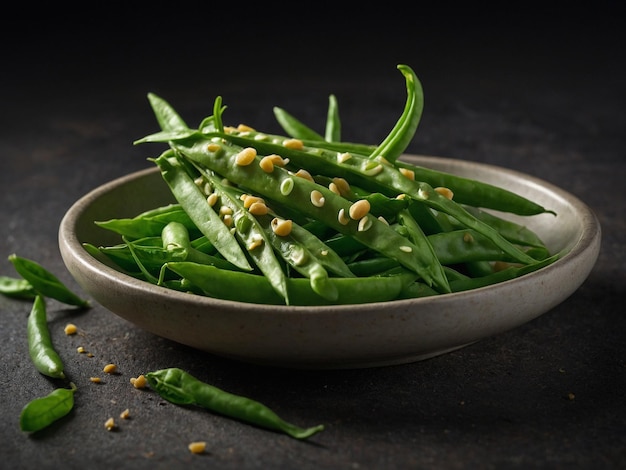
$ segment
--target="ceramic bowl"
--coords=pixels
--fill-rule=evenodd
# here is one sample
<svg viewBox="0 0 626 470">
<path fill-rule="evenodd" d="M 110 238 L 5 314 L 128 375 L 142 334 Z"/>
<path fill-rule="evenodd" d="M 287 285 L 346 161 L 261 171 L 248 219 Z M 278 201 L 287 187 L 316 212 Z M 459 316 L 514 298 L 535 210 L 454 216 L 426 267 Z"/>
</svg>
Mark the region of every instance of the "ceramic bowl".
<svg viewBox="0 0 626 470">
<path fill-rule="evenodd" d="M 601 228 L 595 215 L 583 202 L 567 192 L 546 182 L 522 173 L 494 166 L 440 157 L 405 155 L 403 159 L 419 165 L 480 180 L 507 188 L 556 211 L 558 217 L 548 214 L 524 218 L 510 217 L 534 230 L 544 241 L 552 252 L 567 252 L 557 262 L 525 276 L 480 289 L 431 297 L 368 304 L 314 307 L 261 305 L 215 299 L 171 290 L 132 278 L 95 259 L 81 246 L 85 241 L 95 245 L 111 245 L 120 242 L 116 235 L 95 225 L 94 221 L 133 216 L 142 211 L 172 202 L 173 198 L 156 167 L 129 174 L 95 189 L 77 201 L 66 213 L 59 227 L 59 249 L 67 268 L 80 286 L 100 304 L 118 316 L 151 333 L 217 355 L 251 363 L 299 369 L 331 369 L 373 367 L 413 362 L 442 354 L 517 327 L 549 311 L 574 293 L 587 278 L 598 257 L 601 237 Z"/>
</svg>

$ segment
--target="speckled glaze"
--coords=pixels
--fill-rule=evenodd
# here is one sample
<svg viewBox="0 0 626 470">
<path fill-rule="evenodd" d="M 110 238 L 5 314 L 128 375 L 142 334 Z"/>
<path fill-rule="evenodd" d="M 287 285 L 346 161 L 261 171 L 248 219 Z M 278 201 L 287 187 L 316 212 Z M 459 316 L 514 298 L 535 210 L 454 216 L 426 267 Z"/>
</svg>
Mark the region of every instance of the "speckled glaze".
<svg viewBox="0 0 626 470">
<path fill-rule="evenodd" d="M 173 291 L 138 280 L 123 274 L 88 254 L 80 244 L 87 242 L 97 245 L 119 243 L 115 235 L 96 226 L 93 221 L 133 216 L 142 211 L 172 202 L 172 197 L 155 167 L 125 176 L 102 186 L 85 195 L 68 210 L 59 227 L 59 246 L 65 264 L 80 286 L 98 302 L 115 314 L 152 333 L 201 350 L 247 362 L 299 369 L 331 369 L 373 367 L 413 362 L 444 353 L 514 328 L 543 314 L 566 299 L 585 281 L 598 257 L 601 239 L 601 228 L 596 217 L 586 205 L 574 196 L 542 180 L 517 172 L 493 166 L 446 158 L 406 155 L 402 158 L 416 164 L 477 179 L 501 186 L 530 198 L 557 213 L 558 217 L 548 214 L 523 218 L 510 216 L 511 220 L 521 221 L 538 233 L 553 252 L 567 252 L 559 261 L 540 270 L 517 279 L 476 290 L 433 297 L 362 305 L 311 307 L 269 306 L 219 300 Z"/>
</svg>

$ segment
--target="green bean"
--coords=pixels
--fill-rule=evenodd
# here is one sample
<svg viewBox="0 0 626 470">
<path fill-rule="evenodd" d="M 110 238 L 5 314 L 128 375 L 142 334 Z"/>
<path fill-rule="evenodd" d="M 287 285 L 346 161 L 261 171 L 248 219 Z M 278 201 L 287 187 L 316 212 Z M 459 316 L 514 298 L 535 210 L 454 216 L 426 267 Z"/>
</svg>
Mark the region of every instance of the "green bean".
<svg viewBox="0 0 626 470">
<path fill-rule="evenodd" d="M 327 152 L 319 149 L 306 151 L 287 148 L 271 141 L 256 141 L 253 137 L 225 134 L 219 136 L 237 145 L 252 146 L 264 154 L 278 153 L 290 159 L 292 163 L 307 168 L 312 172 L 344 177 L 352 180 L 357 185 L 371 192 L 380 192 L 390 197 L 396 197 L 400 194 L 405 194 L 415 200 L 420 201 L 432 209 L 445 213 L 455 218 L 460 222 L 486 236 L 504 251 L 522 263 L 532 263 L 536 261 L 504 238 L 500 233 L 465 210 L 462 206 L 440 194 L 429 184 L 409 178 L 400 173 L 397 168 L 383 160 L 379 162 L 355 155 L 340 164 L 337 161 L 337 155 L 333 152 Z M 197 137 L 182 141 L 172 142 L 172 146 L 189 158 L 203 160 L 206 165 L 210 152 L 206 152 L 206 141 Z M 496 191 L 495 198 L 502 191 Z M 221 171 L 226 171 L 222 164 Z"/>
<path fill-rule="evenodd" d="M 74 293 L 55 276 L 38 263 L 32 260 L 26 258 L 20 257 L 15 254 L 11 254 L 8 258 L 16 270 L 24 279 L 28 281 L 37 292 L 43 296 L 52 298 L 66 304 L 81 307 L 89 307 L 90 303 L 88 299 L 83 299 Z"/>
<path fill-rule="evenodd" d="M 538 248 L 545 248 L 543 241 L 538 237 L 536 233 L 524 226 L 487 212 L 476 207 L 465 206 L 465 209 L 477 218 L 493 227 L 501 233 L 503 237 L 515 244 Z"/>
<path fill-rule="evenodd" d="M 31 300 L 35 298 L 36 292 L 32 285 L 27 280 L 20 278 L 14 278 L 6 276 L 0 276 L 0 293 L 6 296 L 15 298 Z"/>
<path fill-rule="evenodd" d="M 398 214 L 400 224 L 408 230 L 408 238 L 418 247 L 431 271 L 431 276 L 437 280 L 436 285 L 440 286 L 444 286 L 444 292 L 450 292 L 450 288 L 442 268 L 441 262 L 438 258 L 432 245 L 418 224 L 407 209 L 403 209 Z"/>
<path fill-rule="evenodd" d="M 162 398 L 176 405 L 185 406 L 193 405 L 204 408 L 212 412 L 250 424 L 285 434 L 296 439 L 305 439 L 324 430 L 324 425 L 319 425 L 307 428 L 303 428 L 290 423 L 281 418 L 267 406 L 255 400 L 228 392 L 199 380 L 184 370 L 177 368 L 170 368 L 149 372 L 145 374 L 149 384 Z"/>
<path fill-rule="evenodd" d="M 454 199 L 457 203 L 469 206 L 480 207 L 527 216 L 548 213 L 554 214 L 554 211 L 547 209 L 539 204 L 504 188 L 480 181 L 432 169 L 398 160 L 395 166 L 412 171 L 416 180 L 424 182 L 434 187 L 447 187 L 454 193 Z"/>
<path fill-rule="evenodd" d="M 538 270 L 552 263 L 558 259 L 560 255 L 557 254 L 550 257 L 532 264 L 521 266 L 512 266 L 502 270 L 483 276 L 456 280 L 450 282 L 451 287 L 453 292 L 459 292 L 479 288 L 513 279 Z"/>
<path fill-rule="evenodd" d="M 290 294 L 287 287 L 287 277 L 272 247 L 272 243 L 263 227 L 255 217 L 244 206 L 243 202 L 231 192 L 214 177 L 205 172 L 204 177 L 209 179 L 222 207 L 228 207 L 235 231 L 242 243 L 248 249 L 248 254 L 259 270 L 263 273 L 277 293 L 283 297 L 288 306 L 290 302 Z"/>
<path fill-rule="evenodd" d="M 167 151 L 155 160 L 165 181 L 178 201 L 198 228 L 225 258 L 234 265 L 244 270 L 252 270 L 245 254 L 226 225 L 222 221 L 219 216 L 207 202 L 206 198 L 193 180 L 176 159 L 172 158 L 173 152 Z"/>
<path fill-rule="evenodd" d="M 204 291 L 207 296 L 221 299 L 252 303 L 279 305 L 284 304 L 284 300 L 272 287 L 268 280 L 264 276 L 240 271 L 224 271 L 212 266 L 187 262 L 176 262 L 165 265 L 170 269 Z M 394 300 L 399 294 L 403 287 L 417 278 L 416 274 L 408 270 L 397 275 L 342 278 L 328 278 L 328 282 L 334 285 L 338 294 L 337 300 L 332 301 L 326 300 L 314 291 L 308 279 L 304 278 L 287 278 L 288 288 L 290 293 L 291 305 L 327 305 L 354 304 Z"/>
<path fill-rule="evenodd" d="M 404 110 L 401 116 L 394 127 L 388 135 L 370 155 L 370 160 L 381 157 L 392 163 L 404 152 L 413 138 L 421 118 L 424 103 L 422 86 L 418 78 L 410 67 L 401 63 L 398 68 L 405 77 L 407 94 L 407 98 Z"/>
<path fill-rule="evenodd" d="M 20 416 L 20 427 L 23 432 L 35 432 L 45 428 L 67 415 L 71 411 L 74 406 L 74 395 L 77 389 L 74 383 L 70 383 L 70 388 L 57 388 L 45 397 L 36 398 L 25 405 L 22 410 Z"/>
<path fill-rule="evenodd" d="M 399 261 L 403 265 L 417 273 L 430 285 L 434 283 L 436 288 L 446 290 L 446 285 L 437 285 L 431 274 L 430 268 L 422 257 L 423 253 L 412 242 L 398 234 L 385 223 L 370 215 L 364 215 L 356 220 L 348 216 L 352 202 L 335 193 L 328 188 L 300 177 L 295 177 L 284 168 L 275 167 L 271 173 L 265 172 L 258 164 L 258 155 L 256 164 L 238 165 L 236 159 L 241 148 L 196 138 L 187 141 L 172 143 L 175 149 L 190 160 L 225 177 L 232 182 L 249 188 L 257 194 L 263 195 L 282 204 L 293 208 L 308 216 L 318 219 L 339 232 L 350 235 L 365 245 Z M 320 208 L 311 202 L 311 194 L 314 190 L 323 197 L 324 205 Z M 289 192 L 282 191 L 286 183 L 289 183 Z M 343 214 L 344 218 L 338 215 Z"/>
<path fill-rule="evenodd" d="M 45 300 L 41 295 L 36 295 L 32 308 L 27 321 L 27 332 L 29 352 L 30 357 L 35 367 L 42 374 L 54 378 L 65 378 L 63 361 L 55 349 L 53 345 L 47 321 L 47 316 Z"/>
<path fill-rule="evenodd" d="M 184 120 L 181 117 L 167 102 L 155 94 L 153 93 L 148 93 L 148 98 L 158 123 L 163 130 L 182 129 L 187 129 L 188 127 Z"/>
<path fill-rule="evenodd" d="M 339 142 L 341 139 L 341 122 L 339 114 L 338 102 L 334 94 L 329 95 L 327 116 L 324 139 L 329 142 Z"/>
<path fill-rule="evenodd" d="M 299 139 L 321 141 L 325 138 L 319 134 L 296 118 L 285 110 L 276 106 L 273 109 L 274 115 L 276 119 L 286 133 L 291 137 Z"/>
</svg>

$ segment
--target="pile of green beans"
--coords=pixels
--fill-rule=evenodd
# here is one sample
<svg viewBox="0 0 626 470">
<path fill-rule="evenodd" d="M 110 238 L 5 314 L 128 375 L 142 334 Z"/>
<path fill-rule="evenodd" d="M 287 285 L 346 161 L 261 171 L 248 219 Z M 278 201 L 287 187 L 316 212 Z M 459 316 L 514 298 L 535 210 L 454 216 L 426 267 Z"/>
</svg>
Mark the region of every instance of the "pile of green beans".
<svg viewBox="0 0 626 470">
<path fill-rule="evenodd" d="M 37 371 L 53 380 L 67 381 L 64 369 L 64 363 L 54 346 L 48 325 L 46 302 L 47 298 L 53 299 L 65 304 L 80 308 L 90 308 L 90 302 L 70 290 L 62 281 L 36 261 L 13 254 L 8 257 L 20 277 L 0 276 L 0 294 L 13 298 L 33 301 L 32 307 L 27 319 L 27 327 L 28 349 L 31 360 Z M 74 408 L 74 398 L 77 388 L 73 382 L 69 382 L 69 387 L 57 387 L 46 396 L 33 399 L 22 408 L 20 415 L 20 427 L 22 431 L 32 433 L 45 428 L 67 415 Z"/>
<path fill-rule="evenodd" d="M 556 260 L 537 235 L 526 227 L 492 214 L 497 211 L 527 216 L 554 212 L 524 197 L 494 185 L 414 165 L 399 159 L 413 138 L 423 112 L 423 91 L 419 80 L 410 66 L 398 65 L 406 83 L 407 99 L 403 112 L 386 138 L 378 145 L 343 142 L 337 97 L 330 94 L 325 132 L 321 135 L 282 108 L 274 107 L 273 112 L 285 135 L 269 134 L 244 125 L 230 127 L 223 124 L 224 107 L 219 96 L 214 101 L 213 114 L 203 119 L 198 128 L 191 128 L 168 102 L 152 93 L 147 94 L 161 131 L 139 139 L 135 143 L 165 143 L 169 147 L 153 160 L 177 202 L 139 214 L 132 218 L 95 221 L 101 227 L 118 232 L 122 243 L 108 247 L 85 244 L 85 248 L 96 256 L 105 255 L 125 272 L 155 284 L 217 298 L 265 304 L 304 305 L 353 304 L 450 293 L 500 282 L 538 269 Z"/>
</svg>

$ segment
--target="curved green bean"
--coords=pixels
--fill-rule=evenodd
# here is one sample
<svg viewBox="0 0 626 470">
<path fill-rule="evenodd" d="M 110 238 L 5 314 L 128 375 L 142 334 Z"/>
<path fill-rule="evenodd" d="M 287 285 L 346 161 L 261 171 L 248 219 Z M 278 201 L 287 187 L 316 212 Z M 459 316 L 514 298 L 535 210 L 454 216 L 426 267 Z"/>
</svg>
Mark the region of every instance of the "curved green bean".
<svg viewBox="0 0 626 470">
<path fill-rule="evenodd" d="M 145 376 L 151 388 L 155 390 L 161 397 L 174 404 L 182 406 L 195 405 L 206 409 L 215 413 L 270 430 L 283 433 L 296 439 L 306 439 L 324 430 L 324 425 L 319 425 L 307 428 L 300 427 L 286 421 L 265 405 L 255 400 L 228 392 L 201 381 L 187 372 L 179 368 L 169 368 L 146 373 Z"/>
</svg>

